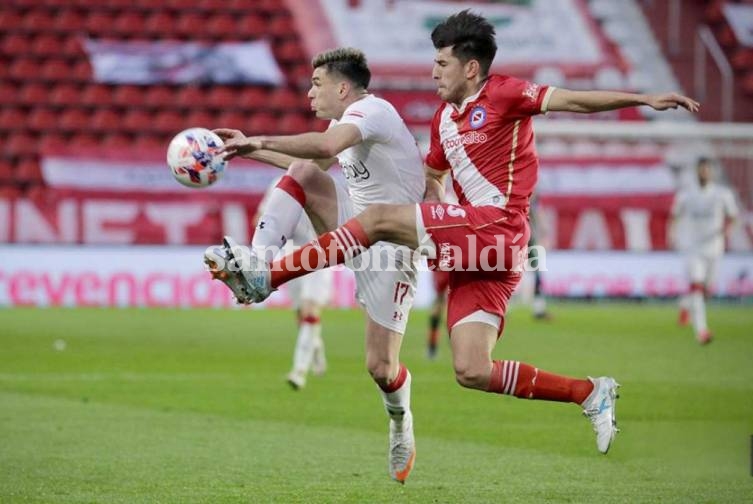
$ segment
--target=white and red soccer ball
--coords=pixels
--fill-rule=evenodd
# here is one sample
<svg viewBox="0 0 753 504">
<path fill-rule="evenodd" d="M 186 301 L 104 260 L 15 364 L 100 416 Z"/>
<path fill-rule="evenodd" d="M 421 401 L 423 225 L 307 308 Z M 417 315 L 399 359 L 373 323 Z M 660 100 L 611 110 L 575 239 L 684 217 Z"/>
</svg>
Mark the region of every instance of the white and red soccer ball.
<svg viewBox="0 0 753 504">
<path fill-rule="evenodd" d="M 179 133 L 171 140 L 167 152 L 167 163 L 175 179 L 184 186 L 195 188 L 202 188 L 213 184 L 221 178 L 228 162 L 217 152 L 224 144 L 221 138 L 210 130 L 203 128 L 189 128 Z"/>
</svg>

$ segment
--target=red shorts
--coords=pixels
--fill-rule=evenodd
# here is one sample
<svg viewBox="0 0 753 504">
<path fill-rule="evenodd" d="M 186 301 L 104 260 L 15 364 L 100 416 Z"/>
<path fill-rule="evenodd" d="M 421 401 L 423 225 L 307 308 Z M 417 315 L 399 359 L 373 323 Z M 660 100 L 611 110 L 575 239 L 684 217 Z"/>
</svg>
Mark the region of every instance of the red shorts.
<svg viewBox="0 0 753 504">
<path fill-rule="evenodd" d="M 503 322 L 499 328 L 501 332 L 509 299 L 522 277 L 522 267 L 525 263 L 530 232 L 527 214 L 523 209 L 501 209 L 493 206 L 475 207 L 432 202 L 420 204 L 423 225 L 435 246 L 437 253 L 436 267 L 450 272 L 447 322 L 449 330 L 460 320 L 479 310 L 500 316 Z"/>
</svg>

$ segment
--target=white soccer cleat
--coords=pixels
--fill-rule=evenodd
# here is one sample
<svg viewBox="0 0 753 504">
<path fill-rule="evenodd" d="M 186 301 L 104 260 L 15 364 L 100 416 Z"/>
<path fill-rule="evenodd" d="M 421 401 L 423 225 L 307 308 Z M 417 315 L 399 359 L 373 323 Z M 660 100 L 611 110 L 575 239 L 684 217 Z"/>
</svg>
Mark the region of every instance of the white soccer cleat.
<svg viewBox="0 0 753 504">
<path fill-rule="evenodd" d="M 204 260 L 214 279 L 218 279 L 227 285 L 234 294 L 238 302 L 244 304 L 258 303 L 263 301 L 275 290 L 270 287 L 269 269 L 267 263 L 247 247 L 240 246 L 230 236 L 224 236 L 223 245 L 205 251 Z"/>
<path fill-rule="evenodd" d="M 395 420 L 390 419 L 390 432 L 389 439 L 390 443 L 389 458 L 389 466 L 390 476 L 399 483 L 404 484 L 413 468 L 416 453 L 412 419 L 412 413 L 409 411 L 404 414 L 403 419 L 399 426 Z"/>
<path fill-rule="evenodd" d="M 239 272 L 230 270 L 229 266 L 229 262 L 233 260 L 222 246 L 215 246 L 205 252 L 204 257 L 204 262 L 213 279 L 222 281 L 233 293 L 236 299 L 239 304 L 250 304 L 252 301 L 252 292 L 247 284 L 246 280 Z"/>
<path fill-rule="evenodd" d="M 618 431 L 617 426 L 615 412 L 615 404 L 618 397 L 617 390 L 620 385 L 612 377 L 604 377 L 594 378 L 588 377 L 595 387 L 586 400 L 582 403 L 583 413 L 590 421 L 596 434 L 596 440 L 597 448 L 601 453 L 606 454 Z"/>
<path fill-rule="evenodd" d="M 292 371 L 287 375 L 287 382 L 293 390 L 299 390 L 305 387 L 306 381 L 305 375 L 303 373 Z"/>
</svg>

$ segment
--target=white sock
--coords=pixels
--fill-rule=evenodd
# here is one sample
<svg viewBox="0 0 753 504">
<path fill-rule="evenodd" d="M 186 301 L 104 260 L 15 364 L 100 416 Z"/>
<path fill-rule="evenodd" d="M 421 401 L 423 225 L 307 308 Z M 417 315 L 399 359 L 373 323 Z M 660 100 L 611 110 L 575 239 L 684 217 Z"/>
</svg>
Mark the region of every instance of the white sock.
<svg viewBox="0 0 753 504">
<path fill-rule="evenodd" d="M 706 316 L 704 294 L 701 292 L 695 291 L 690 295 L 691 301 L 692 323 L 697 335 L 708 330 Z"/>
<path fill-rule="evenodd" d="M 406 369 L 407 375 L 405 381 L 400 388 L 393 392 L 386 392 L 378 387 L 379 392 L 382 396 L 383 402 L 386 410 L 391 419 L 396 423 L 398 427 L 402 425 L 403 419 L 406 413 L 410 413 L 410 399 L 411 377 L 410 373 Z"/>
<path fill-rule="evenodd" d="M 303 208 L 298 201 L 285 191 L 279 188 L 275 188 L 267 200 L 264 211 L 257 225 L 252 242 L 253 248 L 263 254 L 268 261 L 273 260 L 276 253 L 287 241 L 293 233 L 302 215 Z"/>
<path fill-rule="evenodd" d="M 315 346 L 315 340 L 313 334 L 315 326 L 319 326 L 321 324 L 314 324 L 303 322 L 300 325 L 294 353 L 293 364 L 293 371 L 299 373 L 306 374 L 311 364 L 312 359 Z"/>
<path fill-rule="evenodd" d="M 681 296 L 679 302 L 679 306 L 681 310 L 690 310 L 691 308 L 691 295 L 689 294 L 684 294 L 686 295 Z"/>
<path fill-rule="evenodd" d="M 313 354 L 315 355 L 315 359 L 320 368 L 326 366 L 326 359 L 323 340 L 321 336 L 321 323 L 313 325 L 315 326 L 312 328 L 313 340 Z"/>
<path fill-rule="evenodd" d="M 534 315 L 543 315 L 546 311 L 546 299 L 542 296 L 534 296 L 532 304 L 533 311 Z"/>
</svg>

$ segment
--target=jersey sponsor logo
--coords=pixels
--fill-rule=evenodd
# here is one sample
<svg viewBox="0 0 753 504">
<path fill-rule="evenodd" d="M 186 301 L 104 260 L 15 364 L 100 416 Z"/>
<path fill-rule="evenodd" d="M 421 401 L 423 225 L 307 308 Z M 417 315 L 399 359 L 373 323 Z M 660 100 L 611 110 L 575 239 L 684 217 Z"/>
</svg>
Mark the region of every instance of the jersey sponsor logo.
<svg viewBox="0 0 753 504">
<path fill-rule="evenodd" d="M 348 181 L 359 182 L 367 180 L 370 178 L 370 173 L 368 169 L 363 162 L 359 160 L 357 163 L 352 163 L 342 162 L 340 163 L 342 167 L 344 176 Z"/>
<path fill-rule="evenodd" d="M 444 208 L 440 205 L 436 205 L 431 207 L 431 209 L 432 217 L 436 220 L 443 220 L 443 219 L 445 212 Z"/>
<path fill-rule="evenodd" d="M 466 213 L 464 209 L 457 207 L 458 206 L 449 205 L 447 208 L 447 214 L 451 217 L 456 217 L 454 218 L 460 217 L 464 218 L 466 217 Z"/>
<path fill-rule="evenodd" d="M 486 121 L 487 116 L 487 112 L 483 106 L 475 106 L 471 111 L 469 117 L 469 123 L 471 128 L 475 130 L 483 126 Z"/>
<path fill-rule="evenodd" d="M 523 96 L 527 98 L 531 101 L 536 101 L 539 93 L 540 85 L 533 83 L 528 83 L 522 94 Z"/>
<path fill-rule="evenodd" d="M 476 131 L 471 131 L 461 135 L 457 135 L 451 138 L 443 140 L 442 144 L 445 151 L 447 151 L 462 146 L 467 145 L 484 143 L 487 139 L 487 135 L 484 133 Z"/>
</svg>

